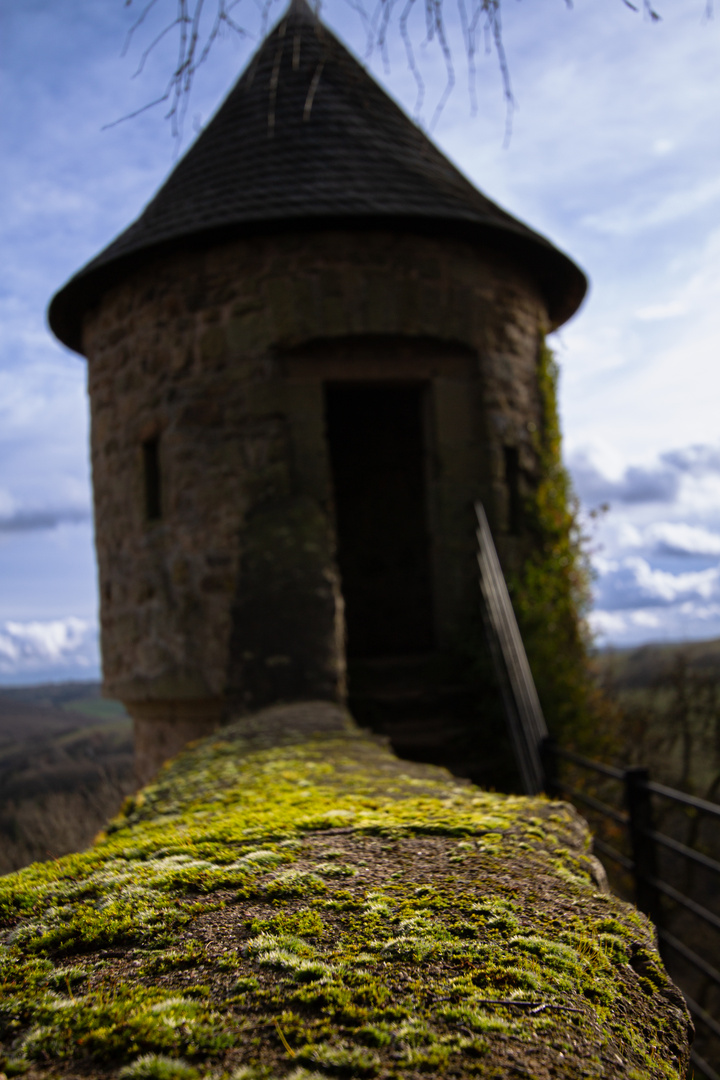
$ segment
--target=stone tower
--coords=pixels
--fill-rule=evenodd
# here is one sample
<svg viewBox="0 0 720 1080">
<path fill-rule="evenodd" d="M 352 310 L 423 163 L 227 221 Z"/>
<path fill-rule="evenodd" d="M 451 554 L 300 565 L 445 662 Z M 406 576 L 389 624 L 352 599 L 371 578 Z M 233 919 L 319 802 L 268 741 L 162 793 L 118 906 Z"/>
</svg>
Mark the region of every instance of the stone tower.
<svg viewBox="0 0 720 1080">
<path fill-rule="evenodd" d="M 145 779 L 172 751 L 214 728 L 226 715 L 278 701 L 344 698 L 348 658 L 359 687 L 366 673 L 404 664 L 417 674 L 450 650 L 477 600 L 473 501 L 483 499 L 505 564 L 523 558 L 522 498 L 539 477 L 531 433 L 542 421 L 537 372 L 539 337 L 574 314 L 586 290 L 584 274 L 565 255 L 476 190 L 392 101 L 304 3 L 297 0 L 262 45 L 215 116 L 135 223 L 65 285 L 50 303 L 49 324 L 62 342 L 87 357 L 105 694 L 123 700 L 134 720 L 139 775 Z"/>
</svg>

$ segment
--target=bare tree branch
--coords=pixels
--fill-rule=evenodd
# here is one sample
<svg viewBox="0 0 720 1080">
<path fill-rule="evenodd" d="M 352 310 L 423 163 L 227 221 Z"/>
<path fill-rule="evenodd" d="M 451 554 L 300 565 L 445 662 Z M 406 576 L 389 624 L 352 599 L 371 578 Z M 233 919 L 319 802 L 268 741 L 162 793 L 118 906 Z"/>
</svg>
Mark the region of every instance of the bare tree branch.
<svg viewBox="0 0 720 1080">
<path fill-rule="evenodd" d="M 141 25 L 151 10 L 157 2 L 157 0 L 149 0 L 139 17 L 129 30 L 122 51 L 121 55 L 126 55 L 135 32 Z M 130 7 L 133 0 L 125 0 L 125 7 Z"/>
<path fill-rule="evenodd" d="M 202 21 L 206 0 L 164 0 L 174 4 L 175 15 L 155 36 L 142 52 L 134 77 L 142 73 L 150 56 L 167 36 L 178 30 L 178 47 L 176 64 L 164 93 L 143 106 L 104 126 L 106 128 L 136 117 L 156 106 L 169 101 L 170 105 L 165 117 L 171 121 L 172 134 L 179 141 L 181 137 L 194 79 L 198 69 L 206 61 L 217 38 L 225 28 L 239 37 L 249 36 L 248 30 L 231 16 L 242 0 L 215 0 L 215 13 L 210 28 L 203 34 Z M 128 32 L 122 52 L 126 54 L 136 33 L 160 0 L 148 0 Z M 266 0 L 264 14 L 264 19 L 273 0 Z M 124 0 L 125 7 L 131 7 L 134 0 Z"/>
<path fill-rule="evenodd" d="M 408 29 L 408 19 L 416 0 L 408 0 L 400 17 L 399 26 L 401 35 L 405 48 L 408 65 L 417 85 L 417 95 L 415 109 L 415 116 L 419 117 L 424 98 L 425 86 L 416 62 L 411 38 Z"/>
<path fill-rule="evenodd" d="M 133 111 L 115 120 L 102 125 L 101 130 L 107 130 L 116 126 L 128 120 L 136 118 L 145 112 L 168 100 L 170 96 L 172 83 L 163 95 L 153 100 Z"/>
<path fill-rule="evenodd" d="M 443 93 L 437 105 L 430 123 L 430 130 L 432 131 L 443 110 L 446 103 L 455 85 L 455 76 L 451 50 L 447 41 L 444 24 L 442 6 L 443 0 L 427 0 L 428 7 L 431 7 L 434 28 L 446 66 L 447 80 Z"/>
<path fill-rule="evenodd" d="M 471 114 L 474 118 L 477 112 L 475 54 L 475 35 L 470 33 L 470 27 L 465 0 L 457 0 L 458 9 L 467 58 L 468 76 L 468 92 L 470 100 Z"/>
<path fill-rule="evenodd" d="M 232 36 L 253 37 L 246 19 L 234 14 L 244 1 L 247 9 L 250 0 L 146 0 L 138 5 L 136 0 L 122 0 L 125 7 L 140 6 L 141 10 L 128 31 L 122 50 L 124 56 L 151 14 L 170 9 L 168 20 L 142 51 L 135 76 L 143 72 L 150 57 L 168 36 L 177 33 L 177 52 L 175 64 L 164 93 L 140 108 L 104 126 L 108 128 L 136 117 L 160 104 L 170 102 L 166 117 L 170 121 L 172 133 L 179 144 L 195 77 L 199 68 L 205 63 L 218 38 L 225 31 Z M 447 34 L 446 17 L 448 3 L 454 2 L 458 12 L 465 56 L 471 114 L 477 114 L 477 59 L 478 35 L 484 35 L 486 52 L 494 53 L 498 65 L 506 111 L 505 145 L 509 141 L 516 104 L 512 91 L 509 65 L 503 41 L 501 14 L 503 0 L 422 0 L 426 35 L 420 46 L 437 45 L 445 65 L 446 81 L 429 126 L 434 128 L 456 83 L 453 51 Z M 416 0 L 404 0 L 398 11 L 398 0 L 377 0 L 370 16 L 362 0 L 344 0 L 360 16 L 367 38 L 366 59 L 377 50 L 387 71 L 389 64 L 389 41 L 393 26 L 397 27 L 409 68 L 417 87 L 415 115 L 419 116 L 425 98 L 426 88 L 417 61 L 410 20 L 416 8 Z M 628 8 L 655 23 L 661 18 L 652 0 L 621 0 Z M 252 0 L 255 10 L 259 12 L 262 36 L 266 33 L 271 11 L 280 0 Z M 274 123 L 274 98 L 271 91 L 268 119 L 271 130 Z M 714 0 L 705 0 L 705 18 L 712 18 Z M 293 67 L 299 66 L 298 43 L 293 48 Z M 306 111 L 312 108 L 315 86 L 309 94 Z M 564 0 L 571 9 L 574 0 Z"/>
<path fill-rule="evenodd" d="M 178 20 L 176 19 L 162 30 L 145 50 L 142 54 L 137 68 L 133 75 L 134 78 L 141 74 L 144 69 L 147 60 L 151 53 L 164 37 L 172 31 L 178 23 Z"/>
</svg>

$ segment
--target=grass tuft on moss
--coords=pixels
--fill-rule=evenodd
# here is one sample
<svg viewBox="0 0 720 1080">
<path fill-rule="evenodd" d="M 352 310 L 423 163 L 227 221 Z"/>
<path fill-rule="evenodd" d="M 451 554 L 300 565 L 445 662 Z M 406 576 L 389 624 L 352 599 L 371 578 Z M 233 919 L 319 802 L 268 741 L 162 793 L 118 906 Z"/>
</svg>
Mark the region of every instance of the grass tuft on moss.
<svg viewBox="0 0 720 1080">
<path fill-rule="evenodd" d="M 119 1073 L 119 1080 L 197 1080 L 199 1074 L 197 1069 L 181 1059 L 175 1059 L 167 1056 L 149 1053 L 142 1055 L 133 1062 L 121 1069 Z"/>
</svg>

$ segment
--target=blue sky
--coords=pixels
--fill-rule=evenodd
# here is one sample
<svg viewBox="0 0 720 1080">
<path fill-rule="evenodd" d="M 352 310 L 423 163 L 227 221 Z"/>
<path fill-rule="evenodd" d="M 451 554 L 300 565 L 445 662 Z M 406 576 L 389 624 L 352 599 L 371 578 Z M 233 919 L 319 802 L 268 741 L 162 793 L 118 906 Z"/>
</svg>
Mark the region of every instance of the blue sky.
<svg viewBox="0 0 720 1080">
<path fill-rule="evenodd" d="M 720 91 L 720 21 L 705 18 L 704 0 L 657 0 L 662 20 L 656 24 L 616 0 L 578 0 L 570 10 L 562 0 L 504 0 L 504 37 L 517 105 L 510 144 L 503 146 L 506 116 L 497 64 L 492 55 L 478 55 L 477 114 L 472 116 L 456 9 L 447 7 L 458 82 L 432 133 L 439 145 L 482 190 L 570 253 L 589 273 L 593 287 L 581 311 L 553 340 L 562 366 L 561 407 L 567 461 L 585 511 L 606 502 L 611 508 L 593 528 L 592 549 L 597 574 L 593 620 L 600 644 L 720 636 Z M 5 109 L 0 137 L 5 212 L 0 223 L 3 257 L 0 263 L 0 682 L 93 677 L 98 671 L 96 576 L 92 540 L 84 362 L 54 341 L 46 327 L 45 309 L 51 293 L 137 215 L 168 173 L 178 150 L 160 108 L 106 130 L 102 127 L 154 98 L 167 74 L 173 54 L 160 51 L 136 80 L 132 77 L 153 22 L 123 58 L 120 52 L 139 0 L 128 7 L 120 0 L 8 0 L 0 6 L 0 90 Z M 183 147 L 217 107 L 251 53 L 261 29 L 256 5 L 244 0 L 236 10 L 256 37 L 220 40 L 198 78 L 187 115 Z M 368 60 L 371 71 L 412 115 L 417 93 L 397 36 L 392 37 L 387 66 L 376 53 Z M 415 35 L 427 93 L 419 120 L 428 126 L 444 86 L 444 69 L 436 47 L 423 47 L 420 20 Z M 361 57 L 366 43 L 361 22 L 345 0 L 324 0 L 323 16 Z M 173 8 L 173 0 L 158 0 L 158 17 Z"/>
</svg>

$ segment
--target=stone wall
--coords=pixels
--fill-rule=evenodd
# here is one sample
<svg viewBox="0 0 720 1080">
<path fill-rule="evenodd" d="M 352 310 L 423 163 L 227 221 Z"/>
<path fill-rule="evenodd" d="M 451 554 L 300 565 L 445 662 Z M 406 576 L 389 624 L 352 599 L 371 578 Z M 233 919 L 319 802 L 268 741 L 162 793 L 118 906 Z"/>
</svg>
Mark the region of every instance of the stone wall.
<svg viewBox="0 0 720 1080">
<path fill-rule="evenodd" d="M 101 596 L 102 643 L 106 692 L 123 700 L 135 715 L 150 720 L 169 710 L 190 729 L 218 720 L 228 696 L 247 710 L 272 701 L 343 696 L 342 603 L 335 561 L 330 474 L 323 427 L 323 383 L 328 380 L 422 380 L 428 384 L 428 473 L 438 640 L 448 642 L 461 614 L 476 597 L 472 501 L 484 499 L 506 564 L 522 557 L 523 536 L 510 536 L 504 447 L 517 447 L 520 484 L 532 484 L 538 470 L 530 433 L 541 421 L 536 375 L 538 337 L 548 318 L 533 282 L 500 256 L 457 241 L 401 234 L 328 231 L 236 240 L 214 248 L 155 258 L 112 289 L 86 319 L 84 334 L 92 412 L 92 459 Z M 143 484 L 143 442 L 158 440 L 162 517 L 148 522 Z"/>
<path fill-rule="evenodd" d="M 457 1080 L 526 1077 L 541 1080 L 678 1080 L 686 1075 L 692 1026 L 682 996 L 663 969 L 649 920 L 608 893 L 585 824 L 568 804 L 484 792 L 435 768 L 397 760 L 383 745 L 357 730 L 343 710 L 327 702 L 275 707 L 245 718 L 177 758 L 125 806 L 89 851 L 33 865 L 0 880 L 1 935 L 0 1070 L 29 1080 L 214 1080 L 312 1080 L 453 1078 Z"/>
</svg>

